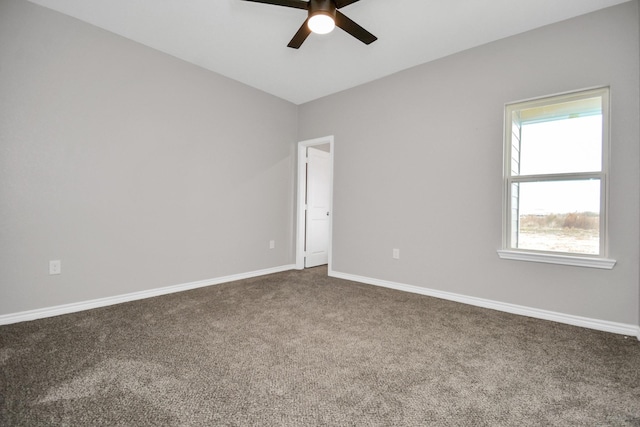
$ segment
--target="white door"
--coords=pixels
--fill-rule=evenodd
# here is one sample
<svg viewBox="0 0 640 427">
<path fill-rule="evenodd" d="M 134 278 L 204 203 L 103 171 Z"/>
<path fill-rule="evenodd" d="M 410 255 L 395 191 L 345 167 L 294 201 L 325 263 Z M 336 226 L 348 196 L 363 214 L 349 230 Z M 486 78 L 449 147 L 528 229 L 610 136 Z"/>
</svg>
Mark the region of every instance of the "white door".
<svg viewBox="0 0 640 427">
<path fill-rule="evenodd" d="M 307 203 L 306 218 L 305 267 L 312 267 L 328 263 L 330 188 L 330 154 L 309 146 L 308 150 L 306 199 Z"/>
</svg>

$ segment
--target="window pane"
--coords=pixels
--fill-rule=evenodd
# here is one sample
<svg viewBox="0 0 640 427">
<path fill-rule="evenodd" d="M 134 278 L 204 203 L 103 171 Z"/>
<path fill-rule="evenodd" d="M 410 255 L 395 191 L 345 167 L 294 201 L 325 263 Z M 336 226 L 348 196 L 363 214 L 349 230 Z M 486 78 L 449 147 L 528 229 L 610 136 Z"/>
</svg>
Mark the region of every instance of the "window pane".
<svg viewBox="0 0 640 427">
<path fill-rule="evenodd" d="M 512 135 L 512 150 L 517 156 L 517 169 L 512 162 L 512 172 L 514 176 L 520 175 L 595 172 L 602 171 L 602 118 L 601 97 L 573 101 L 513 111 L 514 133 L 519 131 L 520 135 Z M 516 128 L 515 123 L 519 123 L 520 129 Z"/>
<path fill-rule="evenodd" d="M 518 220 L 511 225 L 517 230 L 512 230 L 512 248 L 599 255 L 600 241 L 600 179 L 591 180 L 555 181 L 513 183 L 512 194 L 518 194 L 517 200 L 512 199 L 512 213 Z"/>
</svg>

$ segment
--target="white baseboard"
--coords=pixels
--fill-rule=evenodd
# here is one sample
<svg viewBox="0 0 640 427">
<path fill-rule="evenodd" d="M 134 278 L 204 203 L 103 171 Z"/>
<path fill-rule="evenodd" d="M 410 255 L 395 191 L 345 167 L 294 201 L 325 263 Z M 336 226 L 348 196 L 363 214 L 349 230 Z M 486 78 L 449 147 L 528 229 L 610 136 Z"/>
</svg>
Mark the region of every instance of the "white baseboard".
<svg viewBox="0 0 640 427">
<path fill-rule="evenodd" d="M 330 270 L 329 276 L 337 278 L 419 294 L 529 317 L 542 319 L 592 329 L 640 338 L 640 326 L 582 317 L 490 300 L 394 282 L 337 272 Z M 148 290 L 98 299 L 9 314 L 0 315 L 0 325 L 4 325 L 67 314 L 137 300 L 209 286 L 251 278 L 295 269 L 296 265 L 292 264 L 267 269 L 199 281 Z"/>
<path fill-rule="evenodd" d="M 588 318 L 544 310 L 469 296 L 410 285 L 332 271 L 330 271 L 329 276 L 342 279 L 414 293 L 462 303 L 509 313 L 587 328 L 629 336 L 635 336 L 640 341 L 640 326 Z"/>
<path fill-rule="evenodd" d="M 109 297 L 39 309 L 3 315 L 0 315 L 0 325 L 3 325 L 33 320 L 77 312 L 137 300 L 184 291 L 209 286 L 251 278 L 295 269 L 295 265 L 291 264 L 267 269 L 210 279 L 176 285 Z"/>
</svg>

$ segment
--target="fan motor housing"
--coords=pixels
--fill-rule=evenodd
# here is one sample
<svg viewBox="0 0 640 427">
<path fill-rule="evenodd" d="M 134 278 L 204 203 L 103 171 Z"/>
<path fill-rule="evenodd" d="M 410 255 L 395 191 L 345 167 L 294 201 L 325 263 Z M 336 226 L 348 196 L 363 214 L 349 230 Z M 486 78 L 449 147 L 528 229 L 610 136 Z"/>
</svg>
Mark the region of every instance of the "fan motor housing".
<svg viewBox="0 0 640 427">
<path fill-rule="evenodd" d="M 322 14 L 330 16 L 334 21 L 336 18 L 336 8 L 335 4 L 333 0 L 310 0 L 309 4 L 308 13 L 309 17 L 313 16 L 317 14 Z"/>
</svg>

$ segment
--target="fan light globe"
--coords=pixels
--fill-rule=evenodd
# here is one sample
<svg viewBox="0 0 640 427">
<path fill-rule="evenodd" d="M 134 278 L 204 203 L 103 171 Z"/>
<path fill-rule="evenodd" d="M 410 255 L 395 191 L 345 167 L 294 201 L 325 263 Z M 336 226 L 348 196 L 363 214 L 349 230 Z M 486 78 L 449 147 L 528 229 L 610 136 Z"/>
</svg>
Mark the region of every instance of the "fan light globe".
<svg viewBox="0 0 640 427">
<path fill-rule="evenodd" d="M 335 27 L 335 23 L 333 19 L 329 16 L 324 14 L 317 14 L 310 17 L 308 21 L 308 26 L 311 31 L 317 34 L 326 34 L 331 32 Z"/>
</svg>

